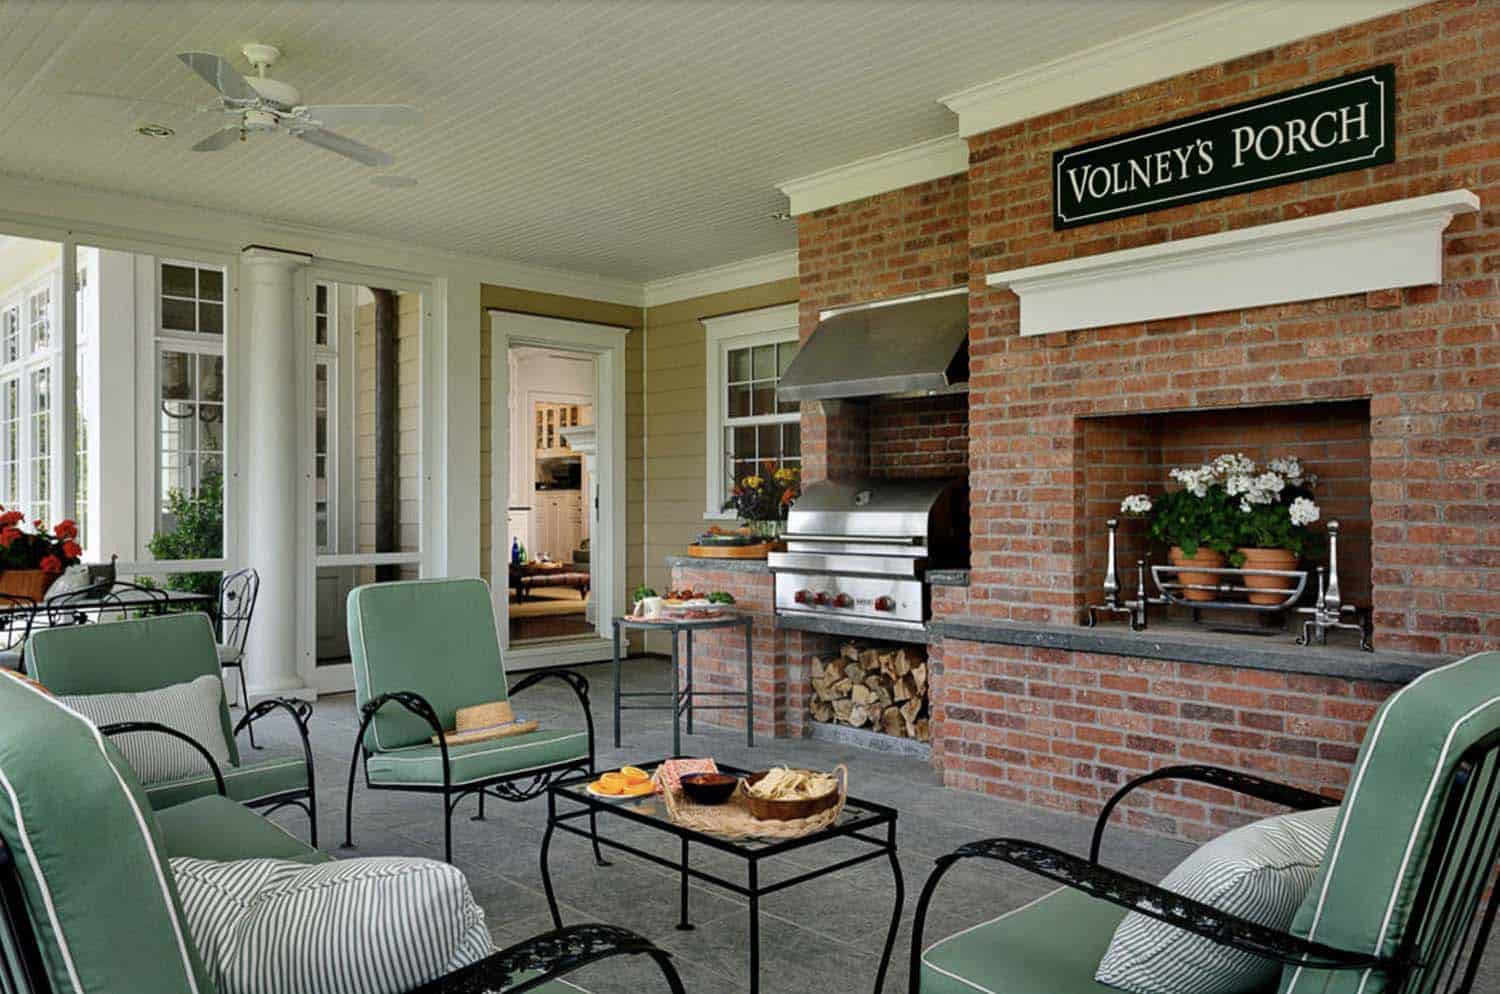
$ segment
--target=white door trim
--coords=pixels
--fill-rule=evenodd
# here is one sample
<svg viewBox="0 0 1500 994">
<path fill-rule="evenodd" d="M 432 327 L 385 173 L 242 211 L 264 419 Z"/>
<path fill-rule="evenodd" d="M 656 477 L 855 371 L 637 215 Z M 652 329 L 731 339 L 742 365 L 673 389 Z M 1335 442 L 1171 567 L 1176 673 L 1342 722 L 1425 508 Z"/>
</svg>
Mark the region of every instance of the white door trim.
<svg viewBox="0 0 1500 994">
<path fill-rule="evenodd" d="M 487 312 L 491 325 L 492 424 L 491 467 L 491 588 L 507 670 L 610 659 L 613 644 L 607 635 L 612 618 L 625 610 L 625 343 L 627 328 L 544 317 L 493 309 Z M 575 641 L 546 643 L 510 650 L 506 586 L 509 558 L 506 519 L 510 490 L 510 444 L 511 434 L 509 349 L 515 345 L 532 345 L 592 353 L 596 359 L 594 416 L 598 431 L 599 506 L 591 525 L 592 564 L 596 627 L 594 636 Z"/>
</svg>

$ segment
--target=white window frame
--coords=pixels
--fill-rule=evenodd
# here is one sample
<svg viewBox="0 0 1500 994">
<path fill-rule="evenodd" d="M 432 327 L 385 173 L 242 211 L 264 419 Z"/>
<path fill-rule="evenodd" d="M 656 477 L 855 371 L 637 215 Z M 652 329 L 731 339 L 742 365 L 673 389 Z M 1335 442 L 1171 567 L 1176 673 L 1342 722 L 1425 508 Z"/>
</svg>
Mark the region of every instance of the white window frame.
<svg viewBox="0 0 1500 994">
<path fill-rule="evenodd" d="M 224 399 L 219 403 L 225 417 L 221 425 L 219 456 L 227 502 L 230 473 L 229 398 L 231 365 L 226 344 L 229 333 L 231 289 L 231 275 L 227 266 L 219 262 L 162 256 L 151 257 L 151 284 L 154 325 L 151 329 L 150 369 L 140 370 L 142 392 L 151 402 L 152 445 L 149 452 L 139 454 L 143 460 L 149 458 L 149 465 L 142 467 L 150 481 L 149 527 L 143 532 L 141 554 L 143 559 L 156 563 L 147 550 L 149 539 L 161 526 L 165 495 L 161 468 L 163 429 L 161 366 L 164 351 L 193 353 L 195 364 L 198 356 L 218 356 L 221 360 L 221 387 Z M 165 328 L 163 321 L 163 298 L 186 299 L 164 294 L 162 268 L 169 265 L 200 270 L 218 270 L 223 276 L 224 316 L 220 333 Z M 201 473 L 201 449 L 195 436 L 194 455 L 196 463 L 195 473 Z M 228 535 L 221 540 L 227 553 Z M 194 369 L 194 382 L 198 383 L 198 370 Z M 225 529 L 229 528 L 226 506 Z M 203 299 L 195 296 L 195 303 Z M 193 401 L 196 410 L 199 401 Z"/>
<path fill-rule="evenodd" d="M 718 317 L 704 319 L 706 356 L 706 435 L 707 451 L 705 520 L 736 520 L 734 512 L 721 510 L 726 498 L 724 436 L 727 418 L 723 407 L 727 384 L 727 355 L 732 349 L 799 341 L 798 304 L 785 304 Z M 766 416 L 755 419 L 759 423 L 790 423 L 801 419 L 799 412 Z"/>
<path fill-rule="evenodd" d="M 28 520 L 35 517 L 35 462 L 37 455 L 34 449 L 34 375 L 45 368 L 48 377 L 51 402 L 48 409 L 50 451 L 46 453 L 49 489 L 45 524 L 50 527 L 61 514 L 60 491 L 62 447 L 59 443 L 59 358 L 61 354 L 61 269 L 54 264 L 18 283 L 12 295 L 0 302 L 0 313 L 15 312 L 18 358 L 6 362 L 0 339 L 0 382 L 16 380 L 18 390 L 18 443 L 15 471 L 16 508 L 24 511 Z M 31 306 L 33 299 L 42 292 L 48 294 L 47 311 L 48 343 L 40 349 L 34 348 Z M 0 474 L 9 469 L 0 461 Z M 0 487 L 0 497 L 8 488 Z M 0 321 L 0 336 L 5 331 Z"/>
<path fill-rule="evenodd" d="M 339 442 L 340 418 L 339 371 L 339 350 L 341 343 L 339 321 L 338 284 L 315 279 L 311 296 L 313 313 L 312 345 L 314 377 L 310 407 L 314 422 L 312 443 L 313 473 L 313 536 L 316 541 L 316 459 L 318 454 L 316 436 L 316 371 L 320 368 L 326 369 L 327 393 L 325 410 L 326 432 L 325 470 L 327 479 L 326 505 L 327 509 L 326 542 L 320 545 L 314 541 L 317 555 L 331 555 L 338 549 L 340 510 Z M 316 339 L 316 321 L 319 316 L 326 317 L 326 342 L 319 344 Z M 325 311 L 317 310 L 317 287 L 325 288 Z"/>
</svg>

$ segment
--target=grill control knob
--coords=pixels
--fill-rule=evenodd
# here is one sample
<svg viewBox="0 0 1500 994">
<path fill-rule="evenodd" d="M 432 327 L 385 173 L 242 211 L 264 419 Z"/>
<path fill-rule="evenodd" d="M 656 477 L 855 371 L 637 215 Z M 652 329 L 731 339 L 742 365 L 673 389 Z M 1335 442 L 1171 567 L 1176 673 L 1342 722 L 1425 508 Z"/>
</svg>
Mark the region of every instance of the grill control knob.
<svg viewBox="0 0 1500 994">
<path fill-rule="evenodd" d="M 846 593 L 838 593 L 834 599 L 834 606 L 838 608 L 852 608 L 854 603 L 852 596 Z"/>
<path fill-rule="evenodd" d="M 793 599 L 795 603 L 802 604 L 808 603 L 811 597 L 810 591 L 803 589 L 798 589 L 793 595 Z"/>
<path fill-rule="evenodd" d="M 874 607 L 877 611 L 888 612 L 894 611 L 896 605 L 893 597 L 886 595 L 875 598 Z"/>
<path fill-rule="evenodd" d="M 823 606 L 829 604 L 829 595 L 825 592 L 820 592 L 813 595 L 813 601 L 815 605 Z"/>
</svg>

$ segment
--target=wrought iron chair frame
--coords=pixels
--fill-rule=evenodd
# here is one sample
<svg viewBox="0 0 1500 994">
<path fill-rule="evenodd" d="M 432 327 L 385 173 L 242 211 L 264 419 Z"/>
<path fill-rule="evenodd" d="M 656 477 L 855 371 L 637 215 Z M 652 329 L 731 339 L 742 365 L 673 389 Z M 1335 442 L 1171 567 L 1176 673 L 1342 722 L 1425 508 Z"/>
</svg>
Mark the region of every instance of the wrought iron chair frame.
<svg viewBox="0 0 1500 994">
<path fill-rule="evenodd" d="M 1493 880 L 1500 860 L 1500 732 L 1495 732 L 1465 751 L 1443 793 L 1444 800 L 1407 926 L 1394 955 L 1384 956 L 1337 948 L 1253 923 L 1102 865 L 1098 860 L 1103 833 L 1111 814 L 1127 794 L 1149 783 L 1168 779 L 1197 781 L 1301 811 L 1336 805 L 1335 799 L 1244 773 L 1211 766 L 1174 766 L 1141 776 L 1125 784 L 1105 804 L 1095 826 L 1088 860 L 1040 844 L 1006 837 L 970 842 L 938 860 L 919 897 L 912 932 L 909 991 L 919 994 L 925 922 L 936 888 L 947 872 L 967 858 L 980 858 L 1001 861 L 1135 912 L 1141 913 L 1226 946 L 1288 964 L 1329 970 L 1368 969 L 1386 973 L 1388 992 L 1399 994 L 1439 989 L 1424 986 L 1432 971 L 1448 971 L 1444 994 L 1469 993 L 1500 907 L 1500 885 Z M 1472 812 L 1469 803 L 1482 794 L 1482 809 Z M 1490 900 L 1480 912 L 1486 884 L 1490 884 Z M 1461 898 L 1437 902 L 1437 894 Z M 1465 825 L 1478 827 L 1465 834 Z"/>
<path fill-rule="evenodd" d="M 309 841 L 315 849 L 318 845 L 315 768 L 308 730 L 308 722 L 313 708 L 308 702 L 283 698 L 269 698 L 260 702 L 237 723 L 233 730 L 234 735 L 274 712 L 285 711 L 290 715 L 299 733 L 306 771 L 307 786 L 273 794 L 240 803 L 267 816 L 285 807 L 295 807 L 303 811 L 309 819 Z M 152 732 L 170 735 L 191 745 L 206 762 L 214 776 L 219 795 L 227 795 L 222 770 L 205 747 L 186 733 L 157 722 L 123 722 L 100 726 L 99 731 L 106 736 L 135 732 Z"/>
<path fill-rule="evenodd" d="M 507 691 L 510 699 L 545 679 L 554 678 L 562 681 L 572 689 L 583 710 L 588 736 L 587 757 L 515 773 L 507 773 L 460 785 L 453 785 L 446 735 L 436 711 L 422 695 L 414 691 L 393 691 L 371 699 L 361 707 L 361 722 L 356 736 L 349 769 L 346 796 L 344 849 L 354 848 L 352 837 L 353 796 L 356 770 L 362 768 L 366 790 L 389 790 L 442 795 L 444 803 L 444 859 L 452 863 L 452 817 L 455 807 L 467 796 L 478 794 L 478 814 L 471 820 L 484 820 L 485 797 L 520 803 L 544 795 L 551 784 L 572 773 L 595 773 L 595 731 L 590 702 L 588 680 L 579 672 L 562 668 L 547 668 L 529 672 Z M 364 744 L 368 727 L 381 709 L 392 703 L 425 720 L 437 736 L 443 772 L 443 785 L 397 784 L 376 784 L 369 779 L 368 761 L 373 752 Z M 591 834 L 596 862 L 602 866 L 609 865 L 601 853 L 594 819 L 591 814 Z M 517 785 L 528 777 L 531 781 L 523 786 Z"/>
<path fill-rule="evenodd" d="M 233 647 L 239 650 L 240 656 L 233 662 L 221 662 L 221 668 L 236 668 L 240 689 L 240 705 L 248 714 L 250 707 L 244 664 L 244 651 L 258 596 L 260 582 L 258 572 L 248 566 L 222 575 L 219 584 L 215 625 L 219 644 Z M 234 596 L 231 591 L 234 584 L 245 582 L 248 593 L 247 601 L 238 608 L 244 613 L 231 613 L 226 608 L 226 599 Z M 252 727 L 249 737 L 252 748 L 259 749 Z"/>
<path fill-rule="evenodd" d="M 0 647 L 6 651 L 19 650 L 18 661 L 18 672 L 25 674 L 25 649 L 34 623 L 37 602 L 28 596 L 16 594 L 0 593 Z M 10 637 L 19 627 L 20 633 L 19 638 Z"/>
<path fill-rule="evenodd" d="M 643 937 L 622 928 L 599 924 L 580 924 L 544 933 L 496 952 L 478 962 L 421 986 L 410 994 L 521 994 L 588 965 L 621 956 L 647 956 L 662 974 L 670 994 L 686 994 L 670 955 Z M 33 929 L 12 852 L 0 839 L 0 937 L 0 990 L 40 994 L 52 994 L 36 933 Z M 19 955 L 13 960 L 3 953 L 12 949 Z M 525 981 L 512 983 L 524 975 Z"/>
</svg>

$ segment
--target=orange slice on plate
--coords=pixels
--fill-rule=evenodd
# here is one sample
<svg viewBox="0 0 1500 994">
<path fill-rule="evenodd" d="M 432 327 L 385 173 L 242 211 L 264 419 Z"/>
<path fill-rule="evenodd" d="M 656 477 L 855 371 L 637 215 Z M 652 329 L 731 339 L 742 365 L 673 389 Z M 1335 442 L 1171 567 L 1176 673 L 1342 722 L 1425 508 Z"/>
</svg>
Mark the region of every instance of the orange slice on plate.
<svg viewBox="0 0 1500 994">
<path fill-rule="evenodd" d="M 620 793 L 631 782 L 619 772 L 610 772 L 602 775 L 598 781 L 599 787 L 609 793 Z"/>
<path fill-rule="evenodd" d="M 631 766 L 626 766 L 619 769 L 619 775 L 625 778 L 628 783 L 632 785 L 636 785 L 650 779 L 650 775 L 642 769 Z"/>
<path fill-rule="evenodd" d="M 649 779 L 638 783 L 633 783 L 628 786 L 621 792 L 623 796 L 635 797 L 640 796 L 645 796 L 653 793 L 655 788 Z"/>
<path fill-rule="evenodd" d="M 608 775 L 602 777 L 592 785 L 593 791 L 600 794 L 611 795 L 619 795 L 623 794 L 624 790 L 623 786 L 614 783 L 606 782 Z"/>
</svg>

